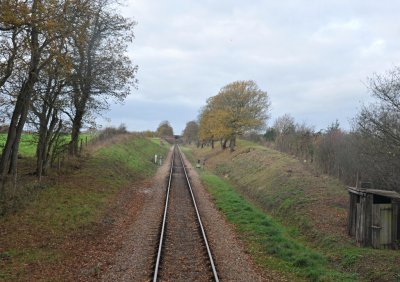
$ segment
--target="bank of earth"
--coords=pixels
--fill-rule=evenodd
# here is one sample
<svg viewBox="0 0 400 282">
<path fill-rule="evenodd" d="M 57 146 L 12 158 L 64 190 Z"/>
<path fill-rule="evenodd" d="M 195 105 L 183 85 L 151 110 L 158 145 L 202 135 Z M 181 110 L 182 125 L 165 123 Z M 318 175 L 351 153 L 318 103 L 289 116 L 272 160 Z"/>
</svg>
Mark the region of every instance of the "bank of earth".
<svg viewBox="0 0 400 282">
<path fill-rule="evenodd" d="M 218 148 L 186 146 L 184 151 L 192 163 L 205 159 L 205 167 L 200 170 L 201 179 L 218 207 L 235 227 L 248 251 L 262 269 L 271 269 L 283 273 L 294 273 L 297 279 L 331 281 L 355 280 L 370 281 L 400 281 L 400 252 L 396 250 L 377 250 L 370 248 L 360 248 L 355 245 L 355 240 L 347 235 L 347 219 L 348 195 L 346 187 L 336 179 L 316 172 L 311 166 L 270 148 L 241 140 L 234 152 L 222 151 Z"/>
</svg>

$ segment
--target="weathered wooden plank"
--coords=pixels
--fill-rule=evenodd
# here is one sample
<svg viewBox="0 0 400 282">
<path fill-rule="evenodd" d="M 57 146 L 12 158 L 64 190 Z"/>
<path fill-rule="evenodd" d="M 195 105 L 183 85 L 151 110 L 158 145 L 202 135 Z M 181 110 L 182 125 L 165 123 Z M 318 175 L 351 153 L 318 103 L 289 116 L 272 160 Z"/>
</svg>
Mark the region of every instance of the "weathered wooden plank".
<svg viewBox="0 0 400 282">
<path fill-rule="evenodd" d="M 398 203 L 396 204 L 397 208 L 397 219 L 396 217 L 397 221 L 397 243 L 398 241 L 400 245 L 400 203 Z"/>
<path fill-rule="evenodd" d="M 349 193 L 350 197 L 349 205 L 348 218 L 348 233 L 350 236 L 354 236 L 356 232 L 357 212 L 357 197 L 359 196 L 351 193 Z"/>
<path fill-rule="evenodd" d="M 377 206 L 381 207 L 380 208 L 381 220 L 381 225 L 382 227 L 380 237 L 380 242 L 381 248 L 390 248 L 393 242 L 392 239 L 392 225 L 393 211 L 392 204 L 381 204 Z"/>
<path fill-rule="evenodd" d="M 392 203 L 392 209 L 393 207 L 392 215 L 393 213 L 392 220 L 392 240 L 393 244 L 399 240 L 400 239 L 399 234 L 399 207 L 400 205 L 397 203 Z M 397 247 L 399 246 L 395 246 L 393 247 Z"/>
<path fill-rule="evenodd" d="M 372 210 L 372 246 L 375 248 L 380 248 L 380 232 L 382 227 L 381 226 L 380 208 L 379 205 L 373 205 Z"/>
<path fill-rule="evenodd" d="M 368 194 L 366 195 L 365 212 L 365 237 L 364 246 L 371 246 L 372 244 L 372 214 L 373 200 L 373 196 L 372 194 Z"/>
<path fill-rule="evenodd" d="M 367 246 L 369 242 L 368 241 L 368 227 L 367 222 L 367 218 L 370 217 L 370 210 L 368 216 L 366 210 L 368 206 L 367 201 L 368 203 L 368 197 L 361 197 L 360 202 L 357 206 L 357 223 L 356 240 L 357 244 L 361 246 Z"/>
<path fill-rule="evenodd" d="M 362 214 L 362 209 L 364 201 L 362 198 L 360 201 L 360 203 L 357 203 L 357 207 L 356 212 L 357 216 L 356 223 L 356 244 L 358 245 L 362 245 L 363 231 L 363 222 L 364 222 Z"/>
</svg>

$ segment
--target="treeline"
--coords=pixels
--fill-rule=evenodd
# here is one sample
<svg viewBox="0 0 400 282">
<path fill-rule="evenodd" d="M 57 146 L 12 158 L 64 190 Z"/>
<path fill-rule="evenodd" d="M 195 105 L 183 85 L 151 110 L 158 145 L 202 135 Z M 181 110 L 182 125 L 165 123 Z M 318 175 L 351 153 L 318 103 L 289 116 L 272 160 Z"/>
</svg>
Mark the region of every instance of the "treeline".
<svg viewBox="0 0 400 282">
<path fill-rule="evenodd" d="M 382 189 L 400 191 L 400 68 L 396 67 L 382 75 L 375 74 L 368 79 L 367 88 L 371 95 L 375 98 L 374 102 L 368 105 L 363 105 L 361 109 L 352 120 L 352 127 L 350 131 L 343 130 L 337 121 L 333 123 L 324 130 L 316 131 L 313 127 L 303 123 L 298 123 L 288 114 L 281 116 L 274 121 L 272 126 L 261 133 L 268 116 L 269 103 L 267 94 L 259 89 L 253 81 L 241 81 L 232 83 L 222 88 L 219 94 L 208 99 L 206 106 L 202 109 L 198 120 L 188 122 L 183 132 L 183 138 L 188 143 L 196 142 L 198 146 L 208 145 L 214 147 L 214 142 L 219 141 L 222 149 L 228 147 L 234 148 L 237 136 L 268 144 L 278 150 L 295 156 L 303 162 L 311 164 L 314 168 L 323 173 L 337 177 L 348 185 L 357 185 L 361 182 L 370 182 L 375 189 Z"/>
<path fill-rule="evenodd" d="M 77 155 L 79 151 L 79 136 L 83 125 L 94 123 L 95 116 L 109 107 L 111 101 L 123 101 L 130 92 L 130 87 L 136 87 L 135 75 L 137 68 L 126 55 L 127 44 L 134 39 L 133 30 L 135 22 L 120 15 L 117 11 L 118 1 L 112 0 L 93 0 L 89 1 L 71 0 L 44 1 L 40 0 L 20 1 L 4 1 L 0 2 L 0 100 L 1 122 L 7 125 L 7 139 L 2 150 L 0 162 L 0 177 L 3 186 L 9 174 L 16 174 L 19 145 L 24 128 L 28 125 L 38 134 L 36 174 L 45 174 L 52 156 L 58 150 L 57 145 L 61 134 L 69 133 L 72 137 L 68 147 L 69 155 Z"/>
<path fill-rule="evenodd" d="M 322 172 L 337 177 L 347 184 L 355 186 L 361 181 L 370 182 L 375 189 L 380 189 L 400 191 L 400 68 L 395 68 L 382 75 L 375 75 L 368 79 L 368 90 L 375 99 L 372 104 L 364 105 L 352 121 L 352 128 L 349 132 L 341 129 L 338 122 L 334 122 L 327 129 L 316 132 L 312 127 L 298 123 L 289 115 L 285 115 L 276 119 L 272 127 L 268 128 L 263 136 L 263 141 L 267 141 L 278 150 L 294 155 L 303 161 L 311 163 Z M 259 138 L 256 134 L 251 138 Z"/>
</svg>

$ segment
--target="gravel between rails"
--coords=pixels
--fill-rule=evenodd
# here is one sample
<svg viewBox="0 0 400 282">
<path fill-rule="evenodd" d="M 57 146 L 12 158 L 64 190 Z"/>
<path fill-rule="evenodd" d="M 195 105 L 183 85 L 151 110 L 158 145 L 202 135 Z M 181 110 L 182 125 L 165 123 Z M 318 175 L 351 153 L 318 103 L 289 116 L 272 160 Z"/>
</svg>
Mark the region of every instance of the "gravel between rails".
<svg viewBox="0 0 400 282">
<path fill-rule="evenodd" d="M 151 281 L 153 272 L 155 256 L 158 245 L 159 230 L 163 212 L 167 180 L 172 153 L 171 149 L 164 163 L 159 169 L 153 180 L 151 187 L 142 187 L 141 192 L 145 194 L 144 203 L 141 210 L 137 213 L 136 218 L 123 237 L 122 248 L 117 252 L 114 263 L 109 267 L 107 272 L 102 277 L 102 281 Z M 277 274 L 263 272 L 256 267 L 246 252 L 242 243 L 237 237 L 232 226 L 226 221 L 224 217 L 215 207 L 208 192 L 203 187 L 195 170 L 183 155 L 202 220 L 206 230 L 207 236 L 216 265 L 220 281 L 282 281 Z"/>
<path fill-rule="evenodd" d="M 178 149 L 175 154 L 171 185 L 166 228 L 166 235 L 164 238 L 164 246 L 162 254 L 158 281 L 213 281 L 212 276 L 212 272 L 204 245 L 204 242 L 200 232 L 196 214 L 192 201 L 181 160 L 179 156 Z"/>
</svg>

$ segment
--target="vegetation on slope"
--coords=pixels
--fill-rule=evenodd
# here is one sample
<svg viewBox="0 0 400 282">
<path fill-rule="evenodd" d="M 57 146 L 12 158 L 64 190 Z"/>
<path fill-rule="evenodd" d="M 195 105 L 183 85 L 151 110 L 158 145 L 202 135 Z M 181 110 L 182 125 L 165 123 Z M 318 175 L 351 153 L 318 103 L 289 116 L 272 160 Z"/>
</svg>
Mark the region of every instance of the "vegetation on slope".
<svg viewBox="0 0 400 282">
<path fill-rule="evenodd" d="M 69 254 L 62 245 L 66 239 L 87 232 L 106 219 L 107 209 L 113 205 L 118 193 L 128 187 L 130 183 L 145 179 L 155 173 L 157 166 L 152 162 L 154 154 L 165 154 L 167 150 L 166 146 L 162 147 L 154 141 L 143 138 L 128 136 L 120 136 L 110 144 L 101 147 L 90 157 L 75 163 L 75 170 L 69 174 L 53 179 L 48 179 L 39 185 L 34 198 L 26 207 L 13 214 L 8 214 L 0 219 L 0 280 L 28 280 L 31 269 L 40 269 L 48 265 L 61 264 Z"/>
<path fill-rule="evenodd" d="M 391 250 L 377 250 L 356 247 L 353 238 L 348 237 L 346 233 L 348 194 L 344 186 L 338 181 L 333 178 L 323 175 L 314 174 L 298 161 L 274 150 L 245 141 L 240 141 L 237 150 L 232 153 L 226 151 L 222 152 L 208 147 L 203 149 L 191 147 L 192 161 L 206 158 L 206 168 L 221 178 L 246 200 L 270 215 L 276 224 L 280 223 L 290 230 L 288 240 L 295 245 L 299 244 L 310 249 L 310 253 L 318 253 L 325 258 L 320 261 L 326 261 L 327 272 L 318 270 L 320 267 L 309 267 L 316 272 L 310 272 L 304 268 L 303 273 L 306 277 L 318 280 L 327 278 L 337 280 L 329 272 L 329 268 L 350 274 L 346 279 L 351 279 L 353 273 L 357 273 L 357 279 L 397 281 L 400 277 L 400 252 Z M 284 259 L 268 249 L 275 247 L 280 249 L 281 243 L 277 242 L 271 247 L 259 248 L 252 252 L 258 262 L 262 265 L 269 262 L 262 257 L 272 256 L 276 259 L 286 261 L 289 265 L 295 262 Z M 215 187 L 206 179 L 210 176 L 203 174 L 203 180 L 219 206 L 229 219 L 230 212 L 225 210 L 221 206 L 229 203 L 229 197 L 218 197 L 214 191 Z M 270 235 L 258 235 L 249 243 L 249 236 L 244 236 L 250 251 L 260 238 Z M 246 228 L 246 222 L 235 219 L 233 221 L 239 230 Z M 261 221 L 253 224 L 261 228 Z"/>
</svg>

